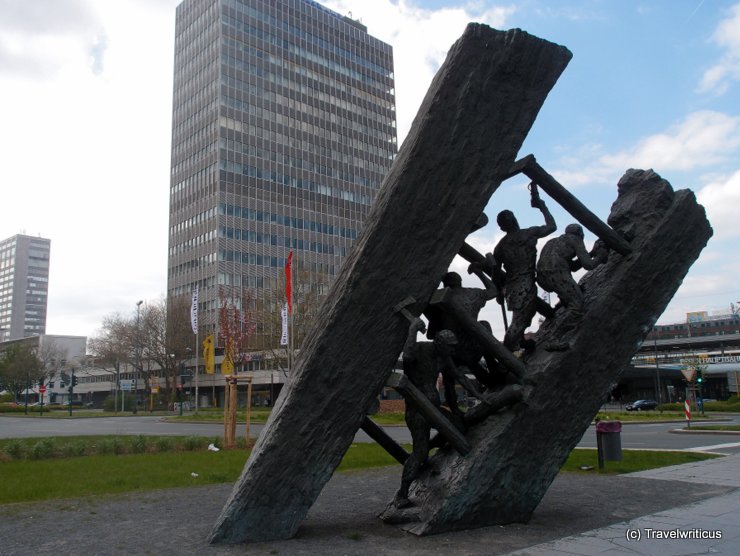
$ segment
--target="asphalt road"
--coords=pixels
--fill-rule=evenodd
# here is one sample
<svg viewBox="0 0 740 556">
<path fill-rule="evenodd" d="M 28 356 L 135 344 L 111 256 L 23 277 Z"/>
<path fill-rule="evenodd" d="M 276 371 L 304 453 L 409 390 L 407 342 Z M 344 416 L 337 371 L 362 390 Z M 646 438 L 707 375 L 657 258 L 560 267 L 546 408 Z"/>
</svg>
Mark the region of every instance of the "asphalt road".
<svg viewBox="0 0 740 556">
<path fill-rule="evenodd" d="M 160 416 L 130 416 L 70 419 L 53 419 L 38 417 L 18 417 L 0 416 L 0 438 L 84 435 L 108 435 L 112 434 L 129 435 L 190 435 L 214 437 L 223 436 L 223 425 L 194 423 L 166 422 Z M 696 434 L 674 433 L 669 431 L 684 427 L 684 423 L 647 423 L 643 424 L 624 424 L 621 435 L 622 447 L 626 449 L 653 449 L 710 451 L 727 454 L 740 453 L 740 435 L 722 434 Z M 409 431 L 403 426 L 385 427 L 386 432 L 399 443 L 407 443 L 411 441 Z M 595 428 L 590 426 L 578 446 L 592 448 L 596 446 Z M 262 432 L 263 425 L 251 425 L 251 436 L 256 437 Z M 358 442 L 370 442 L 369 437 L 360 430 L 354 440 Z M 740 424 L 740 415 L 726 416 L 733 424 Z M 237 435 L 245 434 L 245 424 L 240 424 L 237 429 Z"/>
</svg>

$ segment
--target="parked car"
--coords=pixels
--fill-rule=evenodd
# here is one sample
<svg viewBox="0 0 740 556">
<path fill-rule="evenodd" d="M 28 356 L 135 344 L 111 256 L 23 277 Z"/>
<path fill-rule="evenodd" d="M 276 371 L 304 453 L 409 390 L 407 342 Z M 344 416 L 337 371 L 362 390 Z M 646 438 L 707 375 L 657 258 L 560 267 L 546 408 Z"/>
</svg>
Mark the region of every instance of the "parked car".
<svg viewBox="0 0 740 556">
<path fill-rule="evenodd" d="M 625 409 L 628 411 L 635 411 L 654 410 L 659 405 L 657 401 L 653 400 L 637 400 L 633 402 L 626 405 Z"/>
</svg>

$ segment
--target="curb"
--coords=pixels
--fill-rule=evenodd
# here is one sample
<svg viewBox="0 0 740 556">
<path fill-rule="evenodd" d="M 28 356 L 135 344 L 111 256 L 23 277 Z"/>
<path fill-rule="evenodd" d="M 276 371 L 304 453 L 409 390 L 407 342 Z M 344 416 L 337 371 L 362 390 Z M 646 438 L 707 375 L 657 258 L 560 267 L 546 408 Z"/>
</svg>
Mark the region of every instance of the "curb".
<svg viewBox="0 0 740 556">
<path fill-rule="evenodd" d="M 672 429 L 667 432 L 675 434 L 695 434 L 699 435 L 703 434 L 710 435 L 740 435 L 740 431 L 732 431 L 710 430 L 688 429 Z"/>
</svg>

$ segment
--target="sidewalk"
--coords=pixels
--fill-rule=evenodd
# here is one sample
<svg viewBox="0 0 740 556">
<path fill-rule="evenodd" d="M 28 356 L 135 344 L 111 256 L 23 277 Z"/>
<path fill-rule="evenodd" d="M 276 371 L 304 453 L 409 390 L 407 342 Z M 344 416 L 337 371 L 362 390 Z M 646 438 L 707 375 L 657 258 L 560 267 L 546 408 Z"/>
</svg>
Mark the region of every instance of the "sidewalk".
<svg viewBox="0 0 740 556">
<path fill-rule="evenodd" d="M 205 541 L 232 488 L 229 484 L 37 503 L 0 506 L 0 538 L 2 555 L 38 554 L 135 555 L 271 555 L 413 555 L 442 554 L 449 556 L 505 554 L 532 555 L 557 554 L 645 554 L 665 556 L 705 553 L 736 554 L 740 533 L 740 454 L 703 462 L 626 475 L 606 475 L 565 473 L 558 475 L 528 524 L 511 524 L 416 538 L 376 518 L 399 487 L 401 466 L 335 474 L 303 522 L 295 539 L 242 545 L 208 545 Z M 657 531 L 722 531 L 722 539 L 682 540 L 648 539 L 650 529 Z M 627 537 L 636 531 L 642 540 L 627 541 Z"/>
<path fill-rule="evenodd" d="M 727 494 L 627 521 L 509 553 L 509 556 L 566 555 L 630 555 L 675 556 L 704 553 L 736 555 L 740 544 L 740 489 L 740 454 L 715 459 L 634 473 L 624 476 L 635 479 L 651 479 L 661 481 L 682 482 L 690 484 L 702 484 L 729 487 L 733 489 Z"/>
</svg>

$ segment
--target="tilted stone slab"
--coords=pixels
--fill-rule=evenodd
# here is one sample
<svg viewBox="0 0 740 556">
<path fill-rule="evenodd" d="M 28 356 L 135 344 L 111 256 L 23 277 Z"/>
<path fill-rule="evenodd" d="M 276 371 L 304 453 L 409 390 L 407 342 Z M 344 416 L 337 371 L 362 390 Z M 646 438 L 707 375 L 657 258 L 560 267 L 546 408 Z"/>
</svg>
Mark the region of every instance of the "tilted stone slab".
<svg viewBox="0 0 740 556">
<path fill-rule="evenodd" d="M 295 534 L 300 523 L 341 460 L 363 420 L 366 408 L 380 391 L 401 350 L 408 332 L 408 321 L 392 309 L 410 294 L 418 301 L 427 301 L 491 196 L 509 170 L 549 91 L 571 58 L 569 50 L 517 30 L 501 32 L 479 24 L 470 24 L 451 50 L 432 83 L 408 135 L 353 248 L 345 262 L 301 350 L 294 369 L 247 464 L 211 534 L 211 541 L 239 542 L 289 538 Z"/>
<path fill-rule="evenodd" d="M 570 347 L 564 352 L 549 352 L 540 347 L 527 359 L 523 401 L 508 411 L 494 415 L 466 434 L 472 450 L 464 456 L 448 448 L 438 451 L 409 493 L 418 506 L 400 513 L 389 509 L 383 516 L 388 522 L 410 521 L 403 528 L 420 535 L 481 526 L 528 521 L 571 450 L 577 445 L 590 423 L 644 339 L 668 303 L 712 234 L 705 212 L 690 190 L 675 191 L 653 171 L 629 170 L 618 184 L 619 193 L 608 221 L 615 230 L 631 240 L 632 253 L 624 256 L 612 252 L 607 263 L 585 275 L 580 283 L 584 290 L 586 310 L 582 318 L 564 318 L 560 311 L 555 320 L 546 322 L 538 333 L 540 345 L 565 339 Z"/>
</svg>

